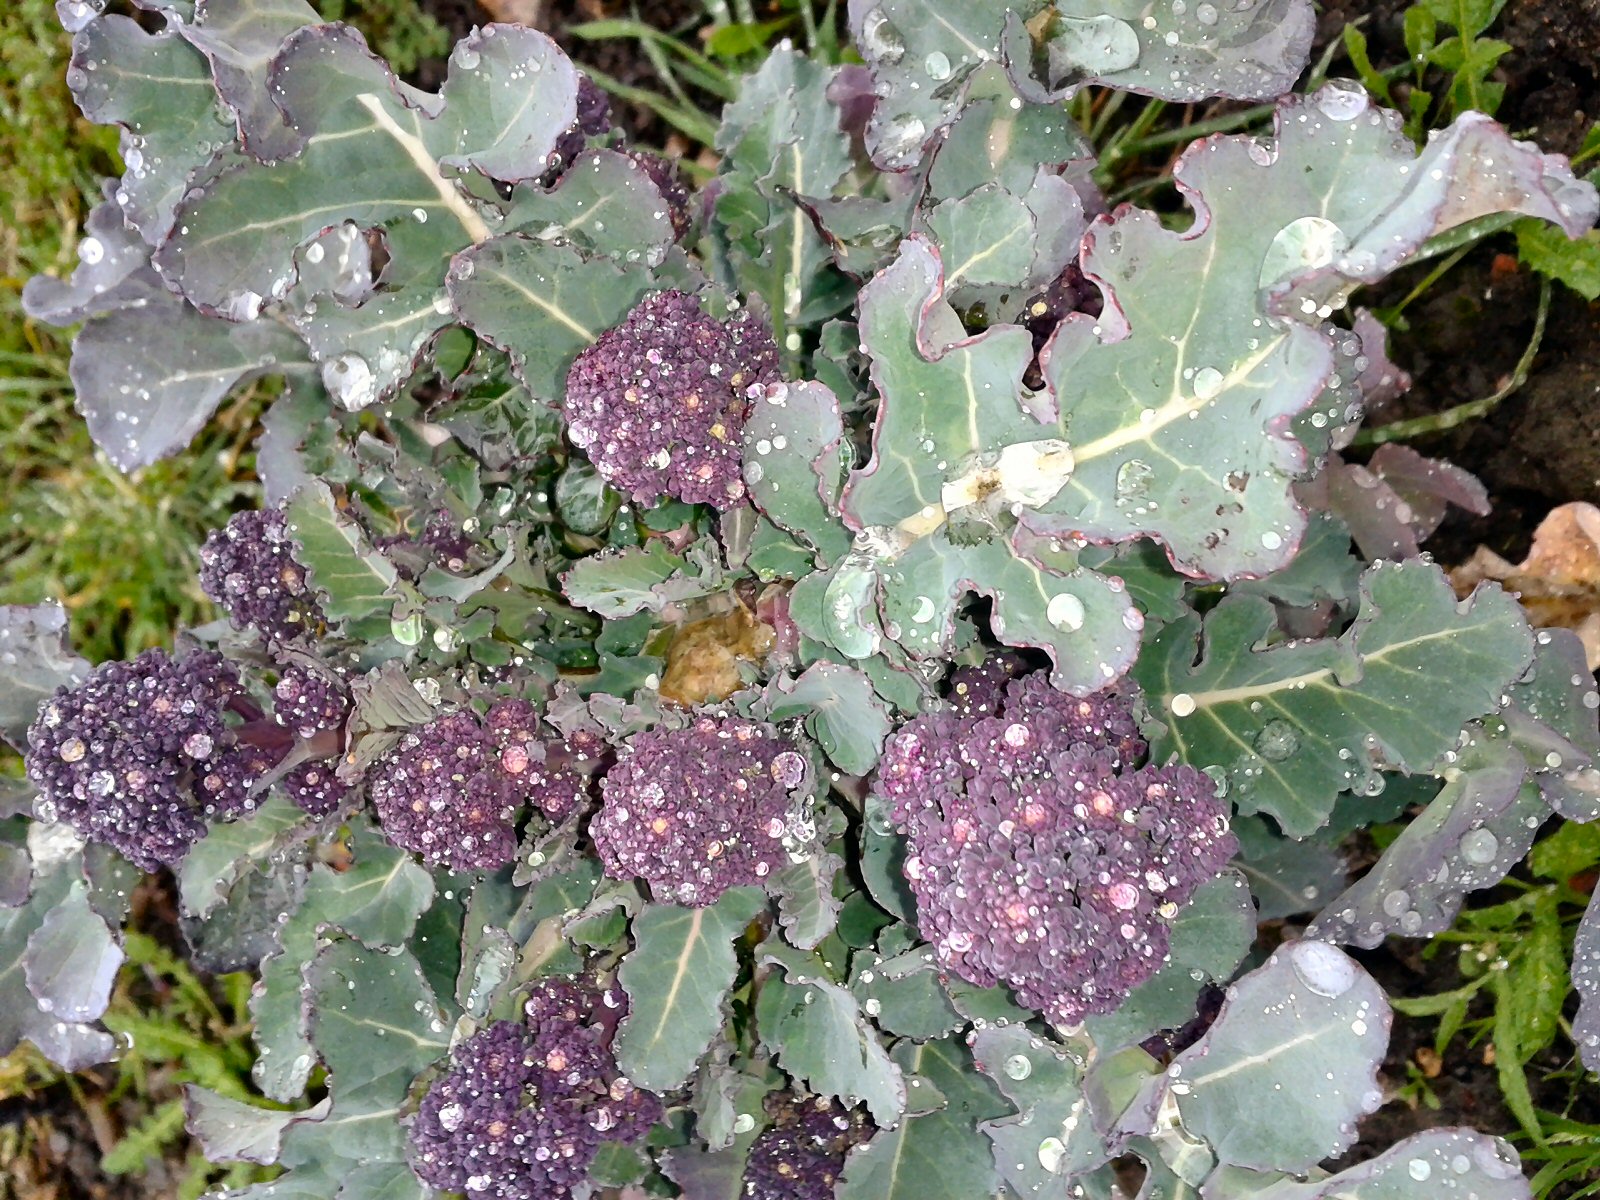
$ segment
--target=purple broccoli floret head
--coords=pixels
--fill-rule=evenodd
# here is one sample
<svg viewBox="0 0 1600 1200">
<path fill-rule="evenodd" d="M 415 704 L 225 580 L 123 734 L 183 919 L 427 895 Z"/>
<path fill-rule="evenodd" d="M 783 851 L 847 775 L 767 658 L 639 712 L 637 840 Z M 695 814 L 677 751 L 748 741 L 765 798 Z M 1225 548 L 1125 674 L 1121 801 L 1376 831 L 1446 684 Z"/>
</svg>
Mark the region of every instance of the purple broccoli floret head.
<svg viewBox="0 0 1600 1200">
<path fill-rule="evenodd" d="M 494 870 L 511 862 L 516 853 L 516 810 L 530 804 L 554 825 L 573 816 L 589 794 L 584 776 L 556 763 L 555 747 L 542 740 L 536 708 L 524 700 L 506 700 L 491 707 L 483 720 L 466 711 L 444 715 L 407 733 L 374 770 L 367 787 L 387 836 L 397 845 L 418 853 L 431 865 L 457 870 Z"/>
<path fill-rule="evenodd" d="M 602 804 L 589 830 L 606 873 L 616 879 L 642 878 L 658 901 L 698 908 L 712 904 L 729 888 L 759 884 L 789 861 L 788 851 L 804 841 L 811 769 L 805 757 L 767 726 L 753 721 L 705 714 L 684 730 L 651 730 L 631 738 L 601 782 Z"/>
<path fill-rule="evenodd" d="M 200 550 L 200 582 L 203 592 L 226 611 L 235 629 L 255 628 L 268 643 L 288 643 L 316 630 L 325 619 L 308 579 L 308 572 L 294 557 L 294 544 L 282 510 L 269 509 L 240 512 L 231 517 L 224 528 L 211 532 Z"/>
<path fill-rule="evenodd" d="M 644 504 L 664 495 L 725 510 L 744 499 L 740 437 L 748 411 L 750 390 L 778 380 L 778 353 L 770 335 L 753 313 L 743 308 L 724 322 L 704 313 L 695 297 L 675 290 L 650 295 L 578 357 L 568 375 L 565 408 L 572 442 L 584 449 L 605 481 Z"/>
<path fill-rule="evenodd" d="M 291 665 L 282 671 L 273 690 L 273 715 L 277 722 L 302 738 L 310 738 L 320 731 L 337 729 L 343 724 L 349 708 L 348 700 L 341 684 L 328 676 L 299 665 Z"/>
<path fill-rule="evenodd" d="M 410 1131 L 412 1169 L 428 1187 L 496 1200 L 565 1200 L 580 1187 L 602 1142 L 636 1143 L 664 1114 L 659 1100 L 620 1075 L 611 1050 L 612 1027 L 594 1020 L 598 998 L 587 987 L 565 980 L 543 980 L 529 999 L 525 1021 L 498 1021 L 455 1047 L 448 1069 L 429 1087 Z"/>
<path fill-rule="evenodd" d="M 905 871 L 916 901 L 918 925 L 947 969 L 978 986 L 1009 985 L 1023 1001 L 1059 1024 L 1074 1025 L 1089 1014 L 1111 1010 L 1160 967 L 1167 951 L 1171 920 L 1199 886 L 1217 876 L 1237 848 L 1212 780 L 1188 766 L 1133 767 L 1146 751 L 1132 715 L 1132 691 L 1115 688 L 1081 700 L 1054 690 L 1041 674 L 1012 679 L 994 693 L 992 678 L 977 677 L 969 700 L 915 719 L 890 739 L 875 784 L 909 841 Z"/>
<path fill-rule="evenodd" d="M 576 115 L 574 122 L 560 136 L 553 151 L 549 173 L 551 183 L 586 149 L 589 138 L 602 136 L 612 129 L 610 99 L 586 74 L 580 72 L 578 76 Z"/>
<path fill-rule="evenodd" d="M 848 1151 L 865 1140 L 873 1131 L 860 1110 L 847 1110 L 834 1099 L 785 1095 L 769 1098 L 767 1109 L 773 1123 L 756 1138 L 747 1157 L 740 1195 L 748 1200 L 832 1200 Z"/>
<path fill-rule="evenodd" d="M 239 743 L 224 714 L 243 694 L 236 669 L 213 651 L 196 651 L 179 658 L 153 648 L 132 661 L 103 664 L 77 686 L 60 689 L 42 708 L 28 734 L 27 773 L 39 792 L 37 811 L 41 819 L 66 821 L 85 837 L 108 843 L 146 871 L 177 863 L 204 834 L 206 817 L 231 816 L 254 807 L 250 787 L 277 760 L 278 754 Z"/>
</svg>

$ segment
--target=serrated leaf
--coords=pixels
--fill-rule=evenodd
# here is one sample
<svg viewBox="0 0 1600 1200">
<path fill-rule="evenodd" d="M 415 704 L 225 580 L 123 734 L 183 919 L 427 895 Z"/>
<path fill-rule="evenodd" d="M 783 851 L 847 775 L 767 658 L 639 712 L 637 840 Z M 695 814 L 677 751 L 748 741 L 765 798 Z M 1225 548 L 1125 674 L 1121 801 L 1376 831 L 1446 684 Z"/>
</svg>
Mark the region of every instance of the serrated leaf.
<svg viewBox="0 0 1600 1200">
<path fill-rule="evenodd" d="M 638 547 L 624 547 L 581 558 L 562 577 L 562 588 L 569 601 L 609 619 L 618 619 L 646 611 L 658 612 L 668 604 L 703 596 L 722 583 L 716 572 L 706 570 L 710 564 L 673 553 L 662 540 L 653 539 Z"/>
<path fill-rule="evenodd" d="M 47 914 L 29 938 L 22 962 L 28 988 L 40 1010 L 53 1020 L 68 1022 L 92 1022 L 104 1014 L 115 978 L 124 958 L 122 947 L 105 922 L 89 905 L 86 885 L 79 880 Z"/>
<path fill-rule="evenodd" d="M 1600 297 L 1600 233 L 1591 231 L 1576 239 L 1569 237 L 1560 230 L 1533 220 L 1523 220 L 1515 226 L 1519 259 L 1533 270 L 1564 284 L 1591 302 Z"/>
<path fill-rule="evenodd" d="M 877 694 L 867 676 L 856 669 L 829 662 L 817 662 L 793 680 L 777 677 L 764 696 L 768 718 L 779 722 L 803 717 L 805 728 L 837 767 L 849 774 L 865 775 L 875 767 L 892 724 L 887 705 Z"/>
<path fill-rule="evenodd" d="M 558 405 L 564 396 L 567 373 L 576 357 L 650 293 L 664 286 L 644 264 L 621 263 L 608 259 L 587 259 L 572 245 L 540 242 L 519 233 L 493 239 L 455 258 L 446 283 L 459 320 L 511 356 L 515 373 L 537 400 Z"/>
<path fill-rule="evenodd" d="M 771 1049 L 782 1069 L 806 1083 L 812 1093 L 837 1098 L 848 1107 L 863 1102 L 880 1129 L 895 1126 L 906 1108 L 906 1087 L 900 1073 L 849 990 L 827 978 L 818 960 L 769 942 L 764 959 L 781 967 L 783 977 L 770 976 L 762 984 L 755 1010 L 762 1044 Z"/>
<path fill-rule="evenodd" d="M 27 731 L 36 718 L 40 705 L 60 687 L 78 684 L 89 671 L 89 663 L 69 649 L 67 616 L 62 604 L 53 601 L 31 606 L 0 606 L 0 740 L 25 753 Z"/>
<path fill-rule="evenodd" d="M 649 906 L 633 921 L 634 948 L 624 958 L 617 977 L 630 999 L 629 1014 L 618 1029 L 614 1052 L 624 1073 L 641 1086 L 656 1092 L 671 1091 L 686 1080 L 724 1022 L 724 1004 L 738 967 L 732 943 L 767 902 L 758 888 L 736 888 L 725 893 L 714 905 L 696 910 L 664 905 Z"/>
<path fill-rule="evenodd" d="M 1241 812 L 1268 812 L 1291 836 L 1307 836 L 1327 821 L 1339 791 L 1366 779 L 1381 761 L 1411 772 L 1427 770 L 1453 744 L 1465 723 L 1496 708 L 1505 687 L 1525 670 L 1534 646 L 1518 604 L 1504 593 L 1486 588 L 1459 604 L 1441 571 L 1427 562 L 1376 565 L 1363 576 L 1361 610 L 1342 637 L 1257 648 L 1273 629 L 1271 604 L 1255 597 L 1227 598 L 1205 618 L 1201 660 L 1194 662 L 1201 619 L 1187 616 L 1162 630 L 1141 657 L 1136 673 L 1164 727 L 1152 740 L 1153 754 L 1226 771 L 1230 799 Z M 1439 677 L 1453 681 L 1445 692 L 1427 683 Z"/>
<path fill-rule="evenodd" d="M 1207 982 L 1224 984 L 1234 973 L 1255 939 L 1257 917 L 1248 888 L 1238 874 L 1229 872 L 1199 888 L 1173 921 L 1167 959 L 1155 974 L 1136 987 L 1114 1012 L 1089 1018 L 1085 1027 L 1103 1054 L 1140 1041 L 1159 1031 L 1180 1028 L 1195 1017 L 1198 998 Z"/>
<path fill-rule="evenodd" d="M 514 191 L 504 225 L 507 232 L 524 232 L 542 241 L 564 240 L 572 243 L 585 253 L 635 261 L 660 261 L 674 241 L 674 229 L 666 201 L 646 171 L 634 159 L 615 150 L 586 150 L 561 176 L 553 189 L 545 190 L 534 184 L 522 184 Z"/>
<path fill-rule="evenodd" d="M 277 1161 L 284 1132 L 298 1120 L 318 1120 L 327 1113 L 328 1103 L 326 1099 L 310 1109 L 302 1111 L 263 1108 L 192 1083 L 184 1084 L 185 1129 L 198 1140 L 208 1160 L 217 1163 L 246 1162 L 267 1165 Z"/>
<path fill-rule="evenodd" d="M 1308 931 L 1314 936 L 1371 948 L 1391 933 L 1425 937 L 1451 927 L 1467 893 L 1498 884 L 1524 856 L 1550 808 L 1536 785 L 1525 781 L 1526 766 L 1520 754 L 1504 743 L 1476 733 L 1451 768 L 1447 782 L 1424 811 L 1411 820 L 1365 876 L 1329 903 Z"/>
<path fill-rule="evenodd" d="M 1149 8 L 1134 0 L 1066 0 L 1055 5 L 1059 17 L 1045 46 L 1053 87 L 1070 86 L 1090 82 L 1187 104 L 1215 96 L 1236 99 L 1272 99 L 1291 89 L 1305 67 L 1315 34 L 1315 10 L 1310 0 L 1267 0 L 1244 7 L 1228 4 Z"/>
<path fill-rule="evenodd" d="M 1183 233 L 1168 230 L 1154 214 L 1129 207 L 1091 229 L 1084 242 L 1082 267 L 1107 293 L 1104 314 L 1068 316 L 1046 350 L 1045 377 L 1076 460 L 1072 478 L 1030 523 L 1037 531 L 1120 540 L 1143 533 L 1161 540 L 1181 570 L 1230 579 L 1272 571 L 1290 560 L 1306 521 L 1289 488 L 1306 463 L 1289 422 L 1318 399 L 1337 366 L 1332 335 L 1314 324 L 1343 301 L 1353 285 L 1385 276 L 1436 234 L 1491 211 L 1520 211 L 1580 232 L 1594 221 L 1596 196 L 1561 164 L 1518 145 L 1483 115 L 1470 112 L 1430 143 L 1419 158 L 1399 130 L 1399 116 L 1374 112 L 1362 96 L 1331 84 L 1317 95 L 1281 101 L 1272 142 L 1238 136 L 1197 142 L 1177 163 L 1174 174 L 1206 213 Z"/>
<path fill-rule="evenodd" d="M 185 21 L 177 30 L 209 61 L 218 96 L 237 119 L 242 148 L 258 160 L 270 161 L 293 154 L 297 146 L 297 134 L 285 123 L 268 87 L 268 75 L 273 60 L 286 37 L 302 26 L 320 23 L 322 17 L 304 0 L 207 0 L 194 19 Z"/>
<path fill-rule="evenodd" d="M 229 890 L 242 874 L 283 846 L 309 819 L 293 802 L 272 794 L 252 812 L 239 820 L 214 825 L 190 851 L 178 868 L 177 875 L 181 912 L 185 917 L 206 918 L 223 902 Z"/>
<path fill-rule="evenodd" d="M 868 1143 L 851 1151 L 836 1191 L 838 1200 L 967 1200 L 993 1194 L 999 1186 L 990 1141 L 978 1130 L 979 1123 L 1006 1115 L 1007 1105 L 990 1082 L 977 1072 L 966 1049 L 957 1038 L 925 1042 L 901 1041 L 891 1056 L 905 1078 L 912 1114 L 891 1130 L 879 1130 Z"/>
<path fill-rule="evenodd" d="M 1516 1150 L 1503 1139 L 1462 1128 L 1432 1129 L 1410 1136 L 1376 1157 L 1327 1178 L 1303 1182 L 1285 1178 L 1249 1192 L 1250 1200 L 1434 1200 L 1443 1192 L 1473 1196 L 1480 1200 L 1526 1200 L 1531 1194 Z"/>
<path fill-rule="evenodd" d="M 1253 1168 L 1299 1172 L 1344 1150 L 1355 1141 L 1355 1119 L 1377 1103 L 1377 1071 L 1384 1057 L 1391 1016 L 1381 988 L 1351 959 L 1325 942 L 1302 940 L 1279 950 L 1266 964 L 1235 983 L 1214 1025 L 1194 1046 L 1180 1054 L 1155 1087 L 1174 1098 L 1186 1129 L 1208 1141 L 1221 1162 Z"/>
<path fill-rule="evenodd" d="M 1534 908 L 1528 933 L 1518 941 L 1509 957 L 1507 970 L 1496 982 L 1496 1015 L 1495 1034 L 1497 1054 L 1507 1054 L 1523 1065 L 1551 1045 L 1558 1031 L 1569 984 L 1564 933 L 1553 896 L 1545 896 Z"/>
<path fill-rule="evenodd" d="M 1082 1071 L 1061 1047 L 1051 1045 L 1022 1026 L 982 1027 L 973 1034 L 971 1046 L 977 1064 L 1017 1110 L 1014 1115 L 980 1123 L 979 1128 L 991 1139 L 997 1170 L 1019 1196 L 1058 1195 L 1075 1178 L 1103 1164 L 1109 1157 L 1082 1086 Z"/>
<path fill-rule="evenodd" d="M 206 60 L 174 30 L 149 34 L 130 18 L 111 14 L 89 23 L 75 37 L 68 82 L 85 117 L 98 124 L 119 124 L 125 131 L 121 143 L 128 168 L 118 187 L 118 198 L 130 224 L 153 246 L 172 229 L 175 212 L 193 173 L 221 153 L 217 166 L 242 161 L 232 147 L 234 130 L 218 111 L 217 96 Z"/>
<path fill-rule="evenodd" d="M 322 608 L 331 621 L 345 622 L 351 635 L 359 637 L 362 630 L 375 629 L 387 635 L 389 618 L 399 597 L 397 587 L 399 576 L 392 562 L 374 548 L 351 517 L 341 512 L 327 484 L 319 481 L 297 493 L 285 508 L 288 529 L 297 547 L 296 559 L 309 570 L 308 585 L 316 590 Z"/>
<path fill-rule="evenodd" d="M 299 906 L 281 926 L 280 951 L 263 961 L 250 1004 L 260 1054 L 251 1071 L 256 1083 L 269 1098 L 288 1102 L 303 1092 L 312 1067 L 312 1045 L 307 1041 L 300 973 L 313 954 L 322 929 L 338 928 L 374 947 L 402 946 L 433 898 L 434 880 L 407 853 L 390 845 L 366 824 L 358 826 L 350 847 L 355 861 L 341 873 L 320 864 L 313 867 Z"/>
<path fill-rule="evenodd" d="M 49 1059 L 70 1072 L 109 1060 L 116 1049 L 112 1037 L 102 1029 L 43 1011 L 27 987 L 27 963 L 34 939 L 57 906 L 82 886 L 76 853 L 52 865 L 41 863 L 36 852 L 37 868 L 28 902 L 18 908 L 0 909 L 0 1053 L 9 1053 L 25 1037 Z"/>
<path fill-rule="evenodd" d="M 752 400 L 744 431 L 743 473 L 752 501 L 777 525 L 812 545 L 825 564 L 838 560 L 850 549 L 851 536 L 839 519 L 838 504 L 851 454 L 845 435 L 838 399 L 828 387 L 818 382 L 776 383 Z"/>
<path fill-rule="evenodd" d="M 789 345 L 789 330 L 827 318 L 848 304 L 848 292 L 827 285 L 826 272 L 832 269 L 828 249 L 799 199 L 829 196 L 852 165 L 849 137 L 840 127 L 838 108 L 827 97 L 837 71 L 783 44 L 770 53 L 758 71 L 741 81 L 738 97 L 725 108 L 715 143 L 724 160 L 716 212 L 725 224 L 746 285 L 767 300 L 778 345 L 791 359 L 799 344 Z"/>
</svg>

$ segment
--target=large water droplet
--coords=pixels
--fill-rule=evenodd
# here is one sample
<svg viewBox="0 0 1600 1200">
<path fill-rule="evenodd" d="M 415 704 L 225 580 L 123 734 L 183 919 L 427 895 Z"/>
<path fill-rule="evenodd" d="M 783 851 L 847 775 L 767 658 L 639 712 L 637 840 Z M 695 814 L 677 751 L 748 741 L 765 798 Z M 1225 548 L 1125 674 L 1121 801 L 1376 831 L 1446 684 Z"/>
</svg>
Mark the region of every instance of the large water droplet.
<svg viewBox="0 0 1600 1200">
<path fill-rule="evenodd" d="M 85 265 L 94 266 L 103 261 L 105 254 L 103 243 L 93 237 L 86 237 L 80 241 L 77 249 L 78 257 Z"/>
<path fill-rule="evenodd" d="M 1499 842 L 1497 837 L 1490 829 L 1481 828 L 1470 831 L 1462 837 L 1459 846 L 1462 856 L 1467 862 L 1477 865 L 1487 865 L 1495 861 L 1499 850 Z"/>
<path fill-rule="evenodd" d="M 1085 609 L 1081 600 L 1076 596 L 1069 593 L 1062 593 L 1053 597 L 1047 606 L 1046 615 L 1051 624 L 1064 632 L 1074 632 L 1082 628 L 1085 620 Z"/>
<path fill-rule="evenodd" d="M 1193 390 L 1197 399 L 1208 400 L 1219 394 L 1226 382 L 1221 370 L 1208 366 L 1196 370 L 1192 383 Z"/>
<path fill-rule="evenodd" d="M 368 362 L 359 354 L 349 352 L 325 363 L 321 372 L 324 385 L 332 397 L 348 411 L 358 411 L 376 401 L 378 390 L 377 379 Z"/>
<path fill-rule="evenodd" d="M 910 154 L 922 146 L 926 133 L 926 127 L 923 121 L 915 116 L 905 116 L 888 121 L 884 124 L 880 141 L 884 154 L 891 156 L 900 156 Z"/>
<path fill-rule="evenodd" d="M 1116 495 L 1119 502 L 1128 502 L 1142 497 L 1147 491 L 1154 476 L 1154 469 L 1147 463 L 1138 459 L 1130 459 L 1122 464 L 1115 477 L 1115 485 Z"/>
<path fill-rule="evenodd" d="M 881 8 L 869 12 L 863 20 L 861 46 L 867 57 L 885 65 L 892 65 L 900 61 L 905 52 L 905 44 L 903 36 L 887 15 Z"/>
<path fill-rule="evenodd" d="M 927 73 L 931 80 L 938 82 L 948 79 L 952 72 L 952 65 L 947 55 L 936 50 L 927 55 L 924 66 Z"/>
<path fill-rule="evenodd" d="M 1263 259 L 1258 284 L 1264 288 L 1327 265 L 1348 249 L 1349 241 L 1343 230 L 1331 220 L 1318 216 L 1306 216 L 1289 223 L 1274 236 Z"/>
<path fill-rule="evenodd" d="M 1038 1159 L 1042 1167 L 1048 1172 L 1054 1174 L 1060 1171 L 1065 1155 L 1066 1148 L 1062 1141 L 1055 1137 L 1048 1137 L 1041 1142 L 1038 1151 Z"/>
<path fill-rule="evenodd" d="M 1306 986 L 1319 995 L 1335 998 L 1345 993 L 1355 983 L 1357 976 L 1355 964 L 1336 948 L 1324 942 L 1312 940 L 1295 942 L 1289 949 L 1292 967 Z"/>
<path fill-rule="evenodd" d="M 1299 749 L 1299 740 L 1297 732 L 1288 722 L 1281 720 L 1273 720 L 1264 725 L 1254 740 L 1255 751 L 1263 758 L 1275 762 L 1285 761 Z"/>
<path fill-rule="evenodd" d="M 1087 75 L 1102 75 L 1130 68 L 1138 62 L 1141 51 L 1138 35 L 1129 23 L 1109 15 L 1098 15 L 1091 17 L 1060 16 L 1057 33 L 1048 44 L 1052 66 L 1059 76 L 1074 70 Z"/>
<path fill-rule="evenodd" d="M 1368 94 L 1360 84 L 1347 80 L 1330 80 L 1313 96 L 1314 102 L 1324 115 L 1333 120 L 1344 122 L 1353 120 L 1367 110 L 1369 103 Z"/>
<path fill-rule="evenodd" d="M 1018 1081 L 1028 1078 L 1032 1071 L 1032 1062 L 1025 1054 L 1015 1054 L 1006 1059 L 1003 1069 L 1008 1077 Z"/>
<path fill-rule="evenodd" d="M 56 7 L 57 16 L 64 29 L 70 33 L 75 33 L 83 29 L 96 17 L 100 15 L 104 8 L 104 0 L 57 0 Z"/>
</svg>

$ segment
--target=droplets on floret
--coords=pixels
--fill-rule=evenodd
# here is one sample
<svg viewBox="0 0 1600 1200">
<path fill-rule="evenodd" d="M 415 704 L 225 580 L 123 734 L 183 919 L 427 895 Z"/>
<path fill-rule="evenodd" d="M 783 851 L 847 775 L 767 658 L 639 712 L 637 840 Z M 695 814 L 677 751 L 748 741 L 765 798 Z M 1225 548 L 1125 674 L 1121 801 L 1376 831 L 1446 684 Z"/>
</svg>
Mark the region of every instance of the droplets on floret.
<svg viewBox="0 0 1600 1200">
<path fill-rule="evenodd" d="M 279 758 L 277 749 L 240 743 L 227 717 L 230 707 L 250 715 L 236 669 L 213 651 L 194 651 L 180 658 L 154 648 L 129 661 L 103 664 L 76 686 L 59 690 L 43 707 L 28 734 L 27 773 L 40 794 L 38 808 L 41 818 L 65 821 L 86 838 L 106 842 L 145 870 L 178 863 L 205 832 L 205 818 L 236 815 L 255 806 L 251 787 Z"/>
<path fill-rule="evenodd" d="M 644 504 L 665 496 L 726 510 L 744 498 L 741 439 L 752 389 L 778 380 L 777 351 L 770 334 L 747 307 L 722 322 L 704 312 L 695 297 L 673 290 L 650 295 L 578 357 L 568 375 L 565 406 L 570 435 L 606 481 Z"/>
<path fill-rule="evenodd" d="M 657 901 L 695 907 L 713 904 L 728 888 L 758 885 L 787 863 L 805 835 L 811 766 L 793 745 L 764 725 L 743 719 L 702 714 L 686 730 L 657 729 L 633 736 L 601 783 L 602 803 L 590 830 L 606 874 L 618 879 L 644 878 Z"/>
<path fill-rule="evenodd" d="M 303 565 L 296 560 L 294 544 L 283 511 L 274 509 L 244 511 L 233 515 L 224 527 L 209 534 L 200 552 L 200 583 L 204 593 L 225 610 L 235 629 L 255 628 L 268 643 L 288 643 L 316 630 L 325 620 Z"/>
<path fill-rule="evenodd" d="M 1026 1003 L 1063 1026 L 1114 1008 L 1165 961 L 1171 920 L 1198 887 L 1218 875 L 1237 847 L 1210 777 L 1187 766 L 1135 767 L 1147 752 L 1133 716 L 1133 696 L 1127 684 L 1081 699 L 1054 690 L 1042 674 L 1008 678 L 1008 669 L 957 673 L 949 706 L 911 721 L 889 740 L 874 785 L 908 839 L 906 875 L 916 900 L 918 926 L 945 967 L 979 987 L 1005 983 Z"/>
<path fill-rule="evenodd" d="M 765 1108 L 772 1123 L 757 1136 L 748 1153 L 739 1194 L 747 1200 L 832 1200 L 848 1152 L 874 1132 L 861 1109 L 847 1110 L 836 1100 L 824 1097 L 802 1097 L 785 1092 L 768 1097 Z"/>
<path fill-rule="evenodd" d="M 398 845 L 422 855 L 429 864 L 455 870 L 492 870 L 510 863 L 516 854 L 516 812 L 531 804 L 553 825 L 569 819 L 588 798 L 587 778 L 562 760 L 569 756 L 541 730 L 537 709 L 525 700 L 503 700 L 492 706 L 482 720 L 469 710 L 447 714 L 411 730 L 375 767 L 367 787 L 387 836 Z"/>
</svg>

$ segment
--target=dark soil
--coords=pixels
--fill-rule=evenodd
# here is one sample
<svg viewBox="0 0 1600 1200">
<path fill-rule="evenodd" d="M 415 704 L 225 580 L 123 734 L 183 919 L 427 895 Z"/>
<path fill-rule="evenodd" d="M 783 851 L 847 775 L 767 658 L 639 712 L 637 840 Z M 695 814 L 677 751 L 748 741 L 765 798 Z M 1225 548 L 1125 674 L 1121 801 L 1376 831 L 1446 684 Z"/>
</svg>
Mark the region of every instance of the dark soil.
<svg viewBox="0 0 1600 1200">
<path fill-rule="evenodd" d="M 1457 513 L 1428 546 L 1446 564 L 1462 561 L 1481 543 L 1517 562 L 1523 557 L 1535 526 L 1552 507 L 1572 500 L 1600 500 L 1600 308 L 1557 286 L 1540 352 L 1528 381 L 1489 417 L 1413 443 L 1421 452 L 1450 460 L 1482 478 L 1495 505 L 1494 512 L 1482 519 Z M 1511 235 L 1504 235 L 1470 255 L 1407 310 L 1410 330 L 1392 337 L 1391 352 L 1415 378 L 1415 387 L 1384 417 L 1410 417 L 1443 411 L 1494 392 L 1510 376 L 1532 333 L 1539 285 L 1517 267 Z M 1516 48 L 1500 61 L 1506 92 L 1498 117 L 1518 136 L 1535 140 L 1547 150 L 1573 154 L 1600 113 L 1600 0 L 1510 0 L 1493 34 Z M 1405 5 L 1389 0 L 1327 0 L 1320 33 L 1325 41 L 1335 39 L 1346 22 L 1363 18 L 1372 58 L 1379 65 L 1405 60 L 1401 23 Z M 1401 299 L 1433 264 L 1403 273 L 1363 301 L 1383 305 Z"/>
</svg>

